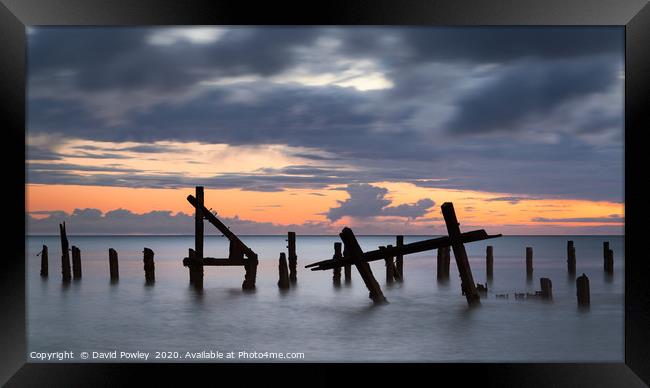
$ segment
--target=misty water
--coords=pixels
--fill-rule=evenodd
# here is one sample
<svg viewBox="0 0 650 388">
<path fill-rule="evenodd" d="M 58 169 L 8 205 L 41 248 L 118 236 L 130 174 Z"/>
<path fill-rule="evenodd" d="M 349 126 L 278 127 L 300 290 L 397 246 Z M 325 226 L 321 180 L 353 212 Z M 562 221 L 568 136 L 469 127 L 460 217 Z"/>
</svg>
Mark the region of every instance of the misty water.
<svg viewBox="0 0 650 388">
<path fill-rule="evenodd" d="M 362 280 L 353 266 L 351 285 L 332 286 L 332 271 L 309 271 L 304 265 L 332 257 L 335 236 L 297 236 L 298 284 L 286 292 L 277 289 L 279 252 L 286 251 L 286 236 L 242 236 L 242 240 L 260 256 L 255 293 L 242 292 L 243 267 L 205 267 L 204 293 L 199 294 L 188 285 L 188 270 L 180 263 L 194 243 L 193 236 L 69 236 L 70 244 L 81 248 L 83 278 L 64 287 L 61 280 L 60 243 L 58 237 L 33 236 L 26 239 L 28 362 L 30 352 L 79 352 L 138 351 L 153 353 L 147 361 L 197 362 L 193 359 L 151 359 L 154 352 L 202 352 L 304 352 L 303 362 L 523 362 L 624 361 L 624 238 L 620 236 L 508 236 L 466 245 L 475 282 L 485 283 L 485 246 L 494 245 L 494 276 L 480 307 L 470 309 L 460 291 L 460 283 L 453 253 L 449 281 L 441 284 L 436 279 L 436 251 L 404 256 L 404 282 L 386 286 L 384 261 L 372 262 L 371 268 L 390 304 L 373 306 Z M 568 276 L 566 266 L 566 240 L 575 241 L 578 275 L 585 273 L 590 279 L 591 307 L 585 311 L 576 306 L 575 276 Z M 540 290 L 539 277 L 552 279 L 553 301 L 514 299 L 513 293 Z M 155 251 L 155 285 L 145 286 L 142 256 L 144 246 Z M 224 237 L 208 236 L 204 255 L 212 257 L 227 257 L 228 242 Z M 395 243 L 395 236 L 362 236 L 358 239 L 364 251 Z M 109 282 L 108 248 L 118 250 L 120 278 L 116 285 Z M 609 241 L 614 253 L 614 275 L 608 278 L 603 271 L 603 241 Z M 525 271 L 525 249 L 528 245 L 534 248 L 534 279 L 528 283 Z M 41 245 L 49 246 L 49 278 L 39 277 Z M 283 361 L 234 358 L 236 362 Z M 406 243 L 431 237 L 405 236 Z M 495 294 L 509 293 L 509 299 L 496 299 Z"/>
</svg>

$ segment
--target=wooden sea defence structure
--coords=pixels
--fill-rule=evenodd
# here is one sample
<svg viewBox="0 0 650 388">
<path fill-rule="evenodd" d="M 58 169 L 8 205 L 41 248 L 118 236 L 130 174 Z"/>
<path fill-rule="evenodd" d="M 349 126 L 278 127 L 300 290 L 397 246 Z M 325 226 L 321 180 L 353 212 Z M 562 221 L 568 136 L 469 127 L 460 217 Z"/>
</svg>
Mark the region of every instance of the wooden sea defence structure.
<svg viewBox="0 0 650 388">
<path fill-rule="evenodd" d="M 63 224 L 59 224 L 60 236 L 62 250 L 62 254 L 61 259 L 62 263 L 61 267 L 62 269 L 62 278 L 63 282 L 70 282 L 72 277 L 71 274 L 70 258 L 69 243 L 67 236 L 65 222 L 61 223 Z"/>
<path fill-rule="evenodd" d="M 613 250 L 609 248 L 609 242 L 605 242 L 603 243 L 604 265 L 604 271 L 609 275 L 613 274 L 614 270 L 613 254 Z"/>
<path fill-rule="evenodd" d="M 577 301 L 578 305 L 582 307 L 586 307 L 590 305 L 590 295 L 589 280 L 587 276 L 583 273 L 581 276 L 576 279 Z"/>
<path fill-rule="evenodd" d="M 151 284 L 155 283 L 155 273 L 154 254 L 153 250 L 145 247 L 143 253 L 143 261 L 144 265 L 145 277 L 146 284 Z"/>
<path fill-rule="evenodd" d="M 402 282 L 404 278 L 403 275 L 403 255 L 401 254 L 397 254 L 396 256 L 395 263 L 395 267 L 394 276 L 397 281 Z M 401 248 L 404 244 L 404 237 L 403 235 L 400 235 L 396 236 L 396 246 Z"/>
<path fill-rule="evenodd" d="M 526 272 L 527 278 L 528 280 L 532 280 L 533 272 L 533 248 L 531 247 L 526 247 Z"/>
<path fill-rule="evenodd" d="M 289 254 L 288 253 L 289 273 L 289 278 L 291 283 L 294 284 L 297 282 L 297 265 L 296 242 L 296 232 L 288 232 L 288 236 L 287 240 L 288 244 L 287 246 Z"/>
<path fill-rule="evenodd" d="M 450 258 L 450 246 L 446 246 L 437 249 L 437 268 L 436 272 L 438 280 L 449 280 Z"/>
<path fill-rule="evenodd" d="M 188 257 L 183 259 L 183 265 L 189 268 L 190 272 L 190 283 L 198 289 L 203 288 L 203 266 L 243 266 L 245 270 L 244 280 L 242 284 L 242 290 L 255 290 L 258 261 L 258 255 L 247 246 L 225 225 L 210 211 L 204 206 L 204 190 L 202 186 L 196 186 L 196 197 L 188 195 L 187 200 L 195 209 L 195 247 L 192 253 Z M 204 235 L 203 220 L 206 220 L 219 230 L 229 241 L 229 254 L 227 258 L 220 258 L 204 257 L 203 251 Z"/>
<path fill-rule="evenodd" d="M 286 256 L 284 252 L 281 252 L 279 260 L 279 279 L 277 284 L 280 289 L 289 289 L 290 287 L 289 271 Z"/>
<path fill-rule="evenodd" d="M 118 254 L 117 253 L 115 249 L 111 248 L 109 248 L 109 269 L 110 279 L 113 283 L 119 280 Z"/>
<path fill-rule="evenodd" d="M 567 243 L 567 269 L 569 274 L 572 275 L 576 273 L 576 253 L 574 243 L 573 241 L 569 240 Z"/>
<path fill-rule="evenodd" d="M 492 280 L 493 276 L 493 246 L 487 246 L 486 249 L 486 276 L 488 280 Z"/>
<path fill-rule="evenodd" d="M 334 254 L 332 258 L 334 260 L 341 260 L 343 259 L 342 250 L 342 243 L 340 242 L 335 242 L 334 245 Z M 334 286 L 340 286 L 341 282 L 341 267 L 337 267 L 333 268 L 333 278 L 332 278 Z"/>
<path fill-rule="evenodd" d="M 75 246 L 72 246 L 72 264 L 73 278 L 76 279 L 81 279 L 82 275 L 81 258 L 81 253 L 79 248 Z"/>
<path fill-rule="evenodd" d="M 548 278 L 540 278 L 541 294 L 542 298 L 545 299 L 552 299 L 552 283 L 550 279 Z"/>
<path fill-rule="evenodd" d="M 386 283 L 391 284 L 398 278 L 396 264 L 394 260 L 394 256 L 387 254 L 384 259 L 385 263 L 386 271 Z M 382 246 L 378 248 L 385 251 L 387 247 Z M 388 245 L 388 248 L 392 248 L 392 245 Z"/>
<path fill-rule="evenodd" d="M 448 232 L 448 236 L 420 241 L 393 247 L 388 247 L 371 251 L 363 252 L 350 228 L 344 228 L 340 236 L 344 245 L 344 259 L 334 259 L 321 261 L 307 265 L 312 271 L 327 270 L 343 266 L 351 262 L 356 266 L 370 292 L 370 297 L 376 304 L 386 300 L 367 263 L 378 260 L 382 260 L 389 255 L 393 256 L 404 255 L 433 250 L 445 247 L 452 247 L 461 279 L 461 290 L 469 305 L 478 304 L 480 299 L 471 271 L 464 244 L 498 237 L 502 235 L 488 235 L 484 229 L 461 233 L 458 221 L 452 203 L 448 202 L 442 205 L 442 212 Z"/>
<path fill-rule="evenodd" d="M 44 277 L 48 277 L 49 272 L 48 255 L 48 247 L 44 244 L 40 253 L 41 259 L 40 276 Z"/>
</svg>

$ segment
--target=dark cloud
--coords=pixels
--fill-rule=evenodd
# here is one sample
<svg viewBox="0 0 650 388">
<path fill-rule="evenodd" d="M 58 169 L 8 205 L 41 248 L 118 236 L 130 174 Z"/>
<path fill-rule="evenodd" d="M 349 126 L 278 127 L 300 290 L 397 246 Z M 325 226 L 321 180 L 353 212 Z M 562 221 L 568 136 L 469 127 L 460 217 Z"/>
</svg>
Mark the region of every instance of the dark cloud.
<svg viewBox="0 0 650 388">
<path fill-rule="evenodd" d="M 329 209 L 325 216 L 332 221 L 336 221 L 346 216 L 357 218 L 365 218 L 381 216 L 393 216 L 414 219 L 422 216 L 426 214 L 428 210 L 434 206 L 435 202 L 429 199 L 421 199 L 413 204 L 404 204 L 390 207 L 391 201 L 385 198 L 388 191 L 387 189 L 366 184 L 354 184 L 346 186 L 345 190 L 349 195 L 348 199 L 342 201 L 338 201 L 338 206 Z"/>
<path fill-rule="evenodd" d="M 582 98 L 590 94 L 607 90 L 617 79 L 618 61 L 612 61 L 610 57 L 599 57 L 595 59 L 572 61 L 563 60 L 542 62 L 527 61 L 519 63 L 493 80 L 460 97 L 457 106 L 457 113 L 447 124 L 448 130 L 456 134 L 470 134 L 500 131 L 506 132 L 519 131 L 526 128 L 526 120 L 531 118 L 540 120 L 556 108 L 573 99 Z M 610 123 L 602 123 L 605 127 L 609 128 Z"/>
<path fill-rule="evenodd" d="M 65 157 L 114 158 L 117 150 L 150 154 L 183 151 L 152 143 L 159 141 L 199 142 L 238 145 L 280 144 L 315 150 L 293 154 L 319 164 L 264 171 L 265 177 L 252 174 L 228 174 L 199 180 L 173 173 L 159 175 L 146 171 L 76 176 L 60 163 L 46 171 L 29 171 L 29 182 L 112 185 L 135 187 L 180 187 L 201 184 L 218 188 L 241 187 L 246 190 L 277 191 L 294 187 L 320 189 L 332 184 L 351 184 L 384 181 L 411 182 L 419 186 L 506 192 L 519 196 L 544 196 L 622 201 L 622 82 L 619 78 L 623 63 L 623 28 L 529 28 L 439 28 L 417 27 L 366 28 L 231 28 L 213 44 L 192 44 L 183 40 L 165 47 L 149 44 L 152 34 L 168 31 L 162 28 L 47 28 L 28 36 L 28 134 L 58 134 L 62 137 L 114 142 L 135 141 L 144 144 L 112 150 L 79 147 L 79 152 L 68 152 Z M 268 78 L 291 70 L 318 74 L 341 74 L 359 63 L 369 63 L 393 84 L 392 89 L 363 91 L 334 85 L 312 86 L 274 82 Z M 50 147 L 29 145 L 27 151 L 29 160 L 55 160 L 64 155 Z M 254 76 L 249 82 L 198 87 L 197 83 L 218 77 Z M 322 47 L 322 38 L 340 40 L 327 48 Z M 610 93 L 620 85 L 621 95 Z"/>
</svg>

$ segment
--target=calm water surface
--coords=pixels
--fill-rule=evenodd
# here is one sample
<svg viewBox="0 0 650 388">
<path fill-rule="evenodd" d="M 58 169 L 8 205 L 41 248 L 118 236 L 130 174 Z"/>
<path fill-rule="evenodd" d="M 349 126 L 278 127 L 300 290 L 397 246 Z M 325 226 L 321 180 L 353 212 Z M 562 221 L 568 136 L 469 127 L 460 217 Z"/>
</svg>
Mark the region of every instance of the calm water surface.
<svg viewBox="0 0 650 388">
<path fill-rule="evenodd" d="M 193 236 L 69 236 L 70 244 L 81 248 L 84 277 L 64 288 L 61 282 L 59 237 L 27 237 L 27 274 L 28 352 L 138 351 L 219 352 L 304 352 L 303 362 L 375 362 L 517 362 L 624 361 L 624 240 L 622 236 L 510 236 L 466 245 L 475 281 L 485 283 L 485 246 L 494 245 L 494 277 L 480 307 L 469 309 L 460 291 L 459 276 L 452 256 L 449 283 L 436 282 L 436 251 L 405 256 L 403 284 L 386 285 L 384 261 L 370 264 L 390 304 L 373 307 L 361 278 L 353 267 L 352 284 L 333 288 L 331 271 L 309 271 L 304 265 L 332 257 L 335 236 L 297 236 L 298 285 L 284 293 L 277 288 L 279 252 L 286 251 L 286 236 L 245 236 L 241 239 L 260 255 L 256 292 L 246 293 L 241 290 L 244 272 L 242 267 L 205 267 L 204 293 L 198 294 L 188 286 L 188 271 L 180 262 L 194 242 Z M 566 275 L 566 240 L 575 240 L 578 274 L 588 274 L 591 290 L 591 307 L 587 312 L 577 309 L 574 278 Z M 552 279 L 554 301 L 515 300 L 511 293 L 539 291 L 539 277 Z M 145 287 L 142 258 L 144 246 L 155 251 L 156 284 Z M 205 256 L 227 257 L 228 242 L 224 237 L 206 236 Z M 609 241 L 614 252 L 615 274 L 610 278 L 603 273 L 602 241 Z M 108 249 L 112 247 L 118 251 L 120 276 L 118 284 L 109 283 Z M 358 238 L 364 250 L 395 243 L 392 236 L 363 236 Z M 39 277 L 40 257 L 36 256 L 44 243 L 49 247 L 49 279 Z M 525 246 L 534 247 L 534 280 L 527 283 L 525 271 Z M 406 236 L 406 243 L 430 237 Z M 510 293 L 510 299 L 496 299 L 494 294 Z"/>
</svg>

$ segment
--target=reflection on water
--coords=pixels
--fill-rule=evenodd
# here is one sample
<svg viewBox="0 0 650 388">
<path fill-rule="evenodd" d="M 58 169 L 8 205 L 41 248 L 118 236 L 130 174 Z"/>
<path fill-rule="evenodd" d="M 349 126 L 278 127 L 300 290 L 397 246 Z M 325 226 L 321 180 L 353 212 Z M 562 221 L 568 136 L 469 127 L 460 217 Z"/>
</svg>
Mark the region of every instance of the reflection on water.
<svg viewBox="0 0 650 388">
<path fill-rule="evenodd" d="M 623 237 L 540 237 L 534 236 L 508 237 L 466 245 L 476 283 L 485 283 L 485 245 L 494 245 L 494 276 L 480 308 L 469 309 L 460 291 L 459 278 L 453 257 L 448 282 L 436 281 L 436 252 L 405 256 L 405 283 L 386 285 L 384 261 L 370 264 L 390 304 L 373 306 L 359 274 L 354 269 L 352 284 L 333 285 L 331 272 L 311 272 L 303 265 L 331 257 L 336 238 L 298 236 L 298 284 L 285 292 L 278 290 L 277 256 L 286 244 L 284 236 L 242 238 L 260 255 L 256 292 L 242 293 L 243 267 L 206 267 L 203 292 L 190 288 L 188 272 L 181 262 L 194 237 L 69 237 L 82 251 L 83 279 L 63 285 L 60 278 L 59 243 L 56 237 L 28 237 L 28 351 L 193 351 L 305 352 L 305 361 L 451 361 L 507 362 L 512 361 L 623 361 Z M 591 307 L 587 310 L 577 309 L 574 278 L 566 273 L 566 242 L 569 238 L 575 241 L 577 260 L 576 276 L 585 273 L 590 277 Z M 553 282 L 553 301 L 515 300 L 512 293 L 540 290 L 539 277 L 549 277 Z M 155 250 L 156 284 L 145 285 L 141 252 L 144 245 Z M 602 242 L 608 240 L 615 253 L 615 275 L 607 277 L 603 271 Z M 220 257 L 227 253 L 228 243 L 221 237 L 207 237 L 205 255 Z M 43 280 L 39 275 L 40 257 L 36 256 L 43 243 L 50 247 L 50 277 Z M 108 247 L 115 248 L 119 254 L 120 277 L 117 283 L 109 280 Z M 364 250 L 394 243 L 392 237 L 360 237 Z M 533 281 L 527 282 L 525 271 L 525 246 L 535 247 Z M 510 299 L 496 299 L 495 294 L 510 293 Z M 425 237 L 406 237 L 406 243 Z"/>
</svg>

